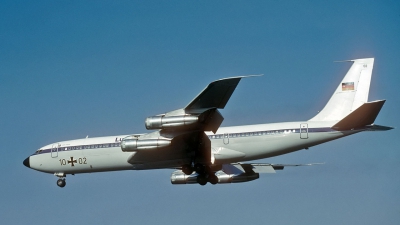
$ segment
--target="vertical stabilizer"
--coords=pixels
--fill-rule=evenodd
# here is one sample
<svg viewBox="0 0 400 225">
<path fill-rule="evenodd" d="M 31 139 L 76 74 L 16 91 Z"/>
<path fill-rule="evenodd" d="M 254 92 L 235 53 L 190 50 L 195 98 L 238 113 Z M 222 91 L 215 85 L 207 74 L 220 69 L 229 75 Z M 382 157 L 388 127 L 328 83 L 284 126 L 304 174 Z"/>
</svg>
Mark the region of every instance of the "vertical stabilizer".
<svg viewBox="0 0 400 225">
<path fill-rule="evenodd" d="M 366 58 L 363 59 L 348 60 L 354 63 L 353 64 L 345 76 L 324 108 L 314 117 L 309 121 L 336 121 L 342 119 L 368 101 L 368 97 L 373 66 L 374 62 L 374 58 Z"/>
</svg>

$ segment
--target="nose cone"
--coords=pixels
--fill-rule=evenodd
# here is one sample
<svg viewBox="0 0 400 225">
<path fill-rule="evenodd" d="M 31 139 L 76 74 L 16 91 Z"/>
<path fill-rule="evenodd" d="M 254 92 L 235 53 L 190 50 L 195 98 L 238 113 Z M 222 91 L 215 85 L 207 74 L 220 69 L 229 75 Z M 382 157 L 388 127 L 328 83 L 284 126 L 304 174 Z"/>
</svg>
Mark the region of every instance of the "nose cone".
<svg viewBox="0 0 400 225">
<path fill-rule="evenodd" d="M 26 158 L 23 162 L 23 166 L 24 165 L 29 168 L 30 168 L 30 157 Z"/>
</svg>

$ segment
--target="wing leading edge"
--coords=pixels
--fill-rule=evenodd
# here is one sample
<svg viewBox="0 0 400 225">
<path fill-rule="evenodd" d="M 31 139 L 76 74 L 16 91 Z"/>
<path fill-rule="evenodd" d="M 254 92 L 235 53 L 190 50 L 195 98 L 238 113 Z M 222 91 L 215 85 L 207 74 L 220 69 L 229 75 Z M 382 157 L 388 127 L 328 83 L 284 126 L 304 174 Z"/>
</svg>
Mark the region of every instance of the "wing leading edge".
<svg viewBox="0 0 400 225">
<path fill-rule="evenodd" d="M 254 75 L 240 76 L 220 79 L 212 82 L 199 94 L 184 108 L 187 110 L 199 109 L 206 108 L 216 108 L 223 109 L 226 105 L 232 94 L 236 88 L 241 79 L 244 78 L 258 76 L 263 76 L 262 75 Z"/>
</svg>

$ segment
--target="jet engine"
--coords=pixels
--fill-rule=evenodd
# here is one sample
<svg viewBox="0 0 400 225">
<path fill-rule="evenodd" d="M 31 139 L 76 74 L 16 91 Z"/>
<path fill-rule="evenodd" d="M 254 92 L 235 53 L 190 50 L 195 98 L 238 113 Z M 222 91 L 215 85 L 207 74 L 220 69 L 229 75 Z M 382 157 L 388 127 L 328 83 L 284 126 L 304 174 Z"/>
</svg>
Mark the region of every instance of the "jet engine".
<svg viewBox="0 0 400 225">
<path fill-rule="evenodd" d="M 145 123 L 146 129 L 150 130 L 155 129 L 172 128 L 176 128 L 194 124 L 198 122 L 199 118 L 198 116 L 192 115 L 171 116 L 167 117 L 163 115 L 164 116 L 158 116 L 148 117 L 145 121 Z"/>
<path fill-rule="evenodd" d="M 141 140 L 135 139 L 123 139 L 121 143 L 121 147 L 122 151 L 126 152 L 142 150 L 149 149 L 157 149 L 166 147 L 170 145 L 171 144 L 171 140 L 165 139 L 145 139 Z"/>
<path fill-rule="evenodd" d="M 222 171 L 217 171 L 214 175 L 218 178 L 218 182 L 219 184 L 230 183 L 234 183 L 247 182 L 258 179 L 259 177 L 259 173 L 251 173 L 231 174 L 227 174 Z M 193 184 L 198 183 L 196 178 L 200 175 L 196 173 L 189 175 L 184 174 L 181 170 L 176 170 L 178 171 L 173 172 L 171 176 L 171 183 L 174 184 Z"/>
</svg>

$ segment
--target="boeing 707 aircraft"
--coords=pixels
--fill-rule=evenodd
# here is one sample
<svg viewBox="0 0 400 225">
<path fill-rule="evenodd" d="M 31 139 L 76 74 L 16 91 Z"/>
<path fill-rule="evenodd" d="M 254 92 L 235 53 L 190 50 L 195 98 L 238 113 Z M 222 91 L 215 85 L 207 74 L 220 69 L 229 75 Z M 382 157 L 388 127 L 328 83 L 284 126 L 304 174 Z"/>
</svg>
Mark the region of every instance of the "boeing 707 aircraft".
<svg viewBox="0 0 400 225">
<path fill-rule="evenodd" d="M 250 76 L 241 76 L 222 79 L 212 82 L 197 96 L 183 108 L 147 118 L 145 122 L 146 129 L 153 131 L 149 133 L 90 138 L 56 142 L 40 148 L 33 154 L 23 161 L 24 165 L 35 170 L 52 174 L 58 177 L 57 183 L 58 187 L 64 187 L 66 183 L 65 178 L 67 174 L 74 174 L 126 170 L 171 169 L 175 169 L 171 176 L 171 184 L 190 184 L 197 183 L 204 186 L 208 182 L 212 184 L 248 182 L 259 178 L 259 173 L 273 173 L 288 166 L 312 165 L 308 164 L 293 165 L 258 163 L 248 163 L 248 161 L 272 157 L 293 152 L 363 131 L 383 131 L 393 129 L 390 127 L 375 125 L 374 121 L 386 100 L 381 100 L 368 102 L 369 89 L 374 62 L 374 58 L 349 60 L 353 64 L 322 111 L 312 118 L 304 121 L 225 127 L 219 127 L 224 119 L 218 110 L 224 108 L 241 79 Z"/>
</svg>

